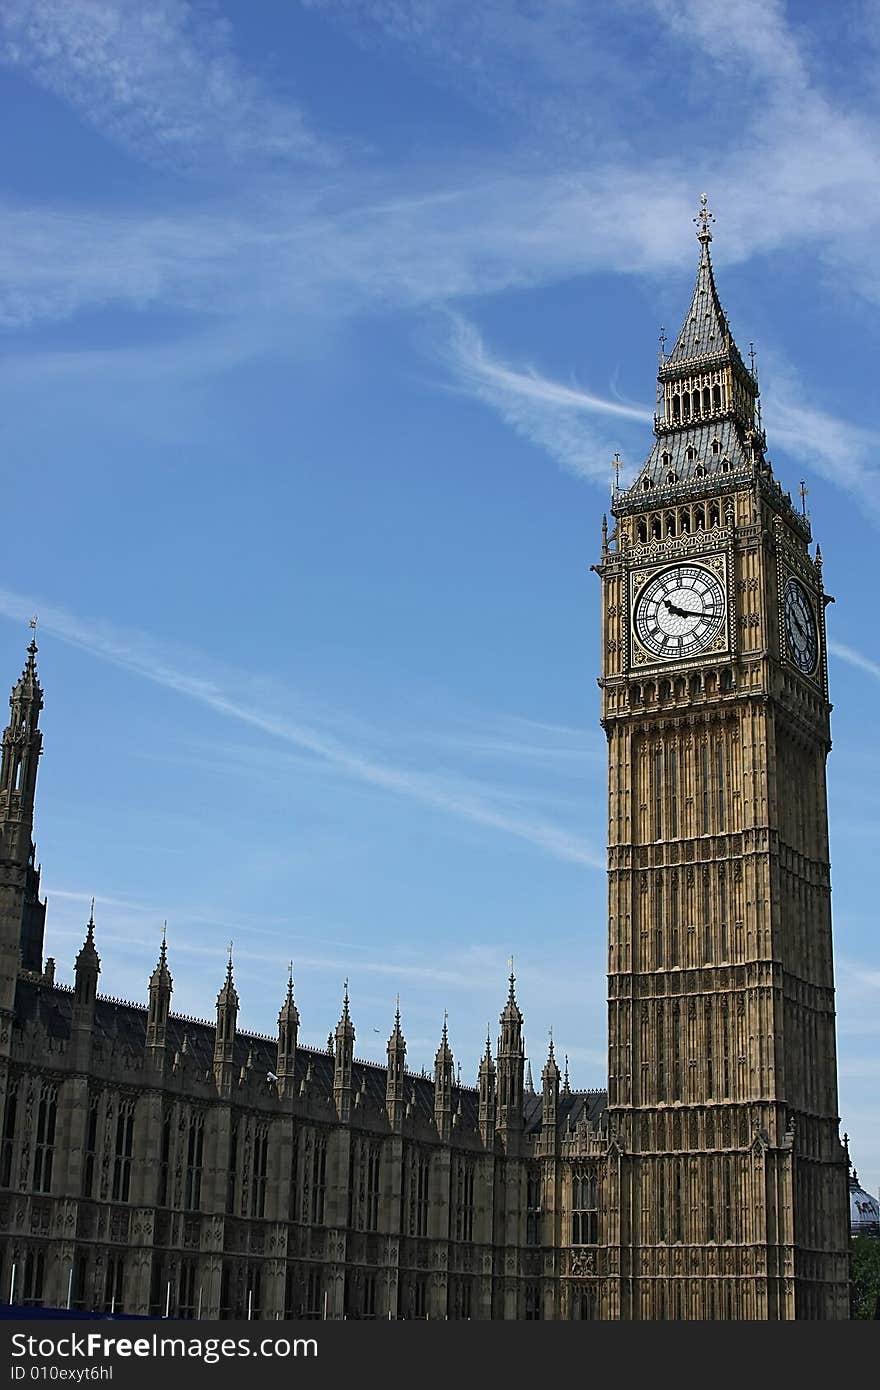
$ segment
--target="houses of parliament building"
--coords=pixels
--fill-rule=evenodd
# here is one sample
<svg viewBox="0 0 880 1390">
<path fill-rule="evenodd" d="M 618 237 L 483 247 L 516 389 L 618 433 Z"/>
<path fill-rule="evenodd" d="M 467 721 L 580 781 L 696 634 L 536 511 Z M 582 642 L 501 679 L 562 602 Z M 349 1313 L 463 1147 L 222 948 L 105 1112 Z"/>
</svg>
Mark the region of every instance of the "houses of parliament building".
<svg viewBox="0 0 880 1390">
<path fill-rule="evenodd" d="M 654 444 L 632 484 L 615 490 L 596 565 L 602 603 L 601 716 L 608 744 L 608 1089 L 573 1091 L 550 1046 L 537 1091 L 524 1067 L 523 1024 L 512 971 L 495 1049 L 488 1038 L 475 1088 L 458 1084 L 445 1026 L 431 1077 L 408 1072 L 400 1012 L 392 1021 L 385 1067 L 357 1060 L 348 992 L 326 1050 L 302 1047 L 291 975 L 272 1037 L 241 1032 L 231 955 L 211 1023 L 175 1015 L 165 940 L 140 1006 L 100 992 L 100 932 L 91 913 L 71 986 L 56 982 L 54 960 L 44 958 L 45 911 L 33 837 L 42 696 L 32 639 L 3 736 L 0 778 L 0 1297 L 15 1304 L 185 1318 L 360 1318 L 648 1320 L 838 1319 L 848 1317 L 848 1157 L 839 1139 L 825 762 L 830 745 L 822 562 L 806 517 L 776 480 L 766 454 L 754 367 L 744 364 L 719 301 L 710 257 L 711 219 L 704 200 L 696 222 L 700 257 L 692 301 L 673 350 L 661 356 Z"/>
</svg>

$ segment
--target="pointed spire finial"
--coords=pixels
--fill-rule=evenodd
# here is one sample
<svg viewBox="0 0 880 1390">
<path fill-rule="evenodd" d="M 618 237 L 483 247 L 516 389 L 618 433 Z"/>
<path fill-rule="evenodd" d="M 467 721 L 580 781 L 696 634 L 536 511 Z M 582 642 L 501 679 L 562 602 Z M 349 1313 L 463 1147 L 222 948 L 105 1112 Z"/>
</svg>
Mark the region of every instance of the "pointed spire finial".
<svg viewBox="0 0 880 1390">
<path fill-rule="evenodd" d="M 697 216 L 692 219 L 698 228 L 696 235 L 705 246 L 713 239 L 709 224 L 715 220 L 714 216 L 708 208 L 707 203 L 707 195 L 704 191 L 700 196 L 700 209 Z"/>
<path fill-rule="evenodd" d="M 665 327 L 661 325 L 659 336 L 659 362 L 661 366 L 664 364 L 666 356 L 666 344 L 667 340 L 666 336 Z"/>
<path fill-rule="evenodd" d="M 32 661 L 38 649 L 36 642 L 36 632 L 38 623 L 38 619 L 35 614 L 29 621 L 29 627 L 31 631 L 31 639 L 27 649 L 31 660 L 28 665 L 32 665 Z"/>
<path fill-rule="evenodd" d="M 570 1091 L 569 1078 L 569 1062 L 568 1055 L 565 1053 L 564 1062 L 564 1076 L 563 1089 L 566 1093 Z"/>
<path fill-rule="evenodd" d="M 810 489 L 806 486 L 805 479 L 800 479 L 799 492 L 801 499 L 802 515 L 807 516 L 806 502 L 806 498 Z"/>
<path fill-rule="evenodd" d="M 162 936 L 160 945 L 159 962 L 160 966 L 165 966 L 167 963 L 167 918 L 163 922 Z"/>
<path fill-rule="evenodd" d="M 90 915 L 88 926 L 93 931 L 95 924 L 94 919 L 95 897 L 91 896 Z"/>
</svg>

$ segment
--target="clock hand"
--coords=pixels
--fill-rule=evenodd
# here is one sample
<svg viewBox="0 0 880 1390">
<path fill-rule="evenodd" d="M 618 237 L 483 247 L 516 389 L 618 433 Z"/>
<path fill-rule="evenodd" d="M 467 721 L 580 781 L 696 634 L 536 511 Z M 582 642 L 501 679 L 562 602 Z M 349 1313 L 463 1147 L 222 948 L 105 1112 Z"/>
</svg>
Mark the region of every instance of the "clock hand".
<svg viewBox="0 0 880 1390">
<path fill-rule="evenodd" d="M 671 614 L 682 617 L 702 616 L 702 611 L 689 610 L 683 609 L 673 604 L 668 599 L 661 600 Z"/>
</svg>

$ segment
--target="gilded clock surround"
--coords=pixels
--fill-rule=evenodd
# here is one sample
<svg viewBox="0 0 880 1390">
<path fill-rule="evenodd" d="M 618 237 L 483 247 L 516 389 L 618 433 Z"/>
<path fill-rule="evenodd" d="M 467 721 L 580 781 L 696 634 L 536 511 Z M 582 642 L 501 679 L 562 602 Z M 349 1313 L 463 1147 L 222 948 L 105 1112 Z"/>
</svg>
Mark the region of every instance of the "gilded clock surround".
<svg viewBox="0 0 880 1390">
<path fill-rule="evenodd" d="M 730 601 L 727 558 L 725 554 L 701 554 L 697 557 L 676 556 L 678 564 L 666 562 L 645 568 L 631 571 L 629 605 L 632 618 L 630 629 L 631 642 L 630 661 L 634 667 L 668 667 L 676 660 L 653 651 L 642 642 L 638 629 L 638 607 L 654 579 L 678 567 L 690 570 L 702 569 L 708 572 L 720 587 L 724 609 L 719 631 L 699 650 L 681 658 L 677 664 L 686 665 L 694 661 L 703 661 L 707 655 L 727 652 L 730 643 L 729 632 Z"/>
</svg>

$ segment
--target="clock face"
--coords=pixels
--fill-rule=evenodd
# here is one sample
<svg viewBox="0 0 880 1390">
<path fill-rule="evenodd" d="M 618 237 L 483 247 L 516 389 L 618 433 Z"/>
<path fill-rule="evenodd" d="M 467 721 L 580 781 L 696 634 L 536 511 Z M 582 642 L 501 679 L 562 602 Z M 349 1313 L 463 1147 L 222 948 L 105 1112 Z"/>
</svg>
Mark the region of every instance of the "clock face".
<svg viewBox="0 0 880 1390">
<path fill-rule="evenodd" d="M 784 588 L 784 607 L 785 629 L 789 656 L 798 669 L 806 674 L 812 674 L 816 666 L 818 654 L 818 630 L 812 606 L 804 588 L 796 578 L 789 578 Z"/>
<path fill-rule="evenodd" d="M 723 628 L 726 610 L 724 586 L 715 574 L 700 565 L 676 565 L 654 575 L 641 590 L 635 602 L 634 623 L 636 633 L 644 648 L 661 659 L 687 659 L 703 651 L 713 643 Z"/>
</svg>

